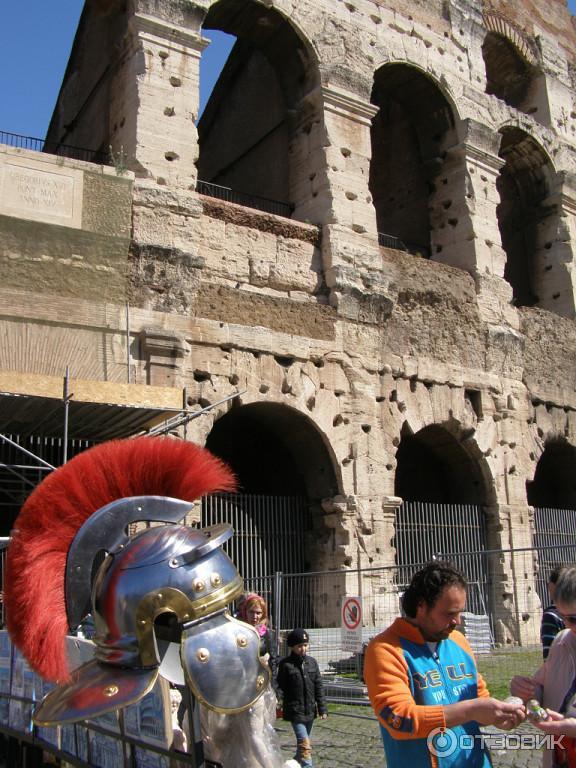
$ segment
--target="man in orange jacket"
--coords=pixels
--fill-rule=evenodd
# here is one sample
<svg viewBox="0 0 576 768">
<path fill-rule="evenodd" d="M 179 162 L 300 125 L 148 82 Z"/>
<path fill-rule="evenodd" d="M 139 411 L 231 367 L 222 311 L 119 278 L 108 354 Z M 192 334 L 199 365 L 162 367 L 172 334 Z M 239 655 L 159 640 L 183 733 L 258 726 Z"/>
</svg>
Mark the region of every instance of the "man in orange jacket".
<svg viewBox="0 0 576 768">
<path fill-rule="evenodd" d="M 397 618 L 389 628 L 371 640 L 366 651 L 364 673 L 370 699 L 380 725 L 388 768 L 457 768 L 489 768 L 491 762 L 479 729 L 479 725 L 495 725 L 504 729 L 513 728 L 525 718 L 523 705 L 503 702 L 490 697 L 486 684 L 478 672 L 472 651 L 465 637 L 454 629 L 460 624 L 460 616 L 465 607 L 467 583 L 463 575 L 447 564 L 434 561 L 415 574 L 401 601 L 406 618 Z"/>
</svg>

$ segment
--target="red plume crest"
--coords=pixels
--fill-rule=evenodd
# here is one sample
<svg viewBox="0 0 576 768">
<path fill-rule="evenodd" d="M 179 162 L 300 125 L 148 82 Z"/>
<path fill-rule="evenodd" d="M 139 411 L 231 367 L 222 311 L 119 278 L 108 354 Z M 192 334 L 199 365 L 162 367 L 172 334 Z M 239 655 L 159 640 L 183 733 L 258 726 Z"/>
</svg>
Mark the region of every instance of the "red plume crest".
<svg viewBox="0 0 576 768">
<path fill-rule="evenodd" d="M 7 554 L 4 597 L 9 633 L 32 667 L 43 677 L 49 680 L 62 682 L 69 679 L 65 642 L 68 626 L 65 603 L 65 569 L 68 550 L 79 528 L 97 510 L 115 500 L 131 496 L 158 495 L 191 501 L 209 492 L 235 490 L 235 480 L 229 468 L 208 451 L 192 443 L 166 438 L 141 437 L 135 439 L 111 441 L 85 451 L 52 473 L 32 492 L 19 513 Z"/>
</svg>

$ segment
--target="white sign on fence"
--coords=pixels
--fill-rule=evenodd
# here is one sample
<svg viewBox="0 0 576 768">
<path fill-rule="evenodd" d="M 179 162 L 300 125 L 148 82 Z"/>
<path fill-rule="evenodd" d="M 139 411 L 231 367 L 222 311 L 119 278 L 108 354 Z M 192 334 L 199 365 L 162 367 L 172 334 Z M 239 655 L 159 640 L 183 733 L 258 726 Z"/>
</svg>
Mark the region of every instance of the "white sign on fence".
<svg viewBox="0 0 576 768">
<path fill-rule="evenodd" d="M 343 598 L 341 610 L 341 644 L 342 650 L 353 652 L 360 651 L 362 646 L 362 599 L 358 596 L 348 596 Z"/>
</svg>

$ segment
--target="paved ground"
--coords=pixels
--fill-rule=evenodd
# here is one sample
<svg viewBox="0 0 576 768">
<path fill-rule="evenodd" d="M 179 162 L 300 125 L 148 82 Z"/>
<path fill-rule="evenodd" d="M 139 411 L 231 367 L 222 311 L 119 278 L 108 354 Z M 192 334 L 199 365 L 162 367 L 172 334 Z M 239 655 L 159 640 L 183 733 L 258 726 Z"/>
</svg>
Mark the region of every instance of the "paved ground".
<svg viewBox="0 0 576 768">
<path fill-rule="evenodd" d="M 379 729 L 375 720 L 363 717 L 333 714 L 325 721 L 317 720 L 312 733 L 313 755 L 316 768 L 384 768 L 385 762 Z M 510 735 L 494 729 L 486 729 L 487 741 L 491 746 L 491 751 L 494 768 L 540 768 L 542 751 L 536 747 L 542 733 L 528 724 L 524 724 Z M 290 724 L 278 720 L 277 725 L 283 752 L 287 758 L 294 756 L 294 737 Z M 502 742 L 508 738 L 508 745 Z"/>
</svg>

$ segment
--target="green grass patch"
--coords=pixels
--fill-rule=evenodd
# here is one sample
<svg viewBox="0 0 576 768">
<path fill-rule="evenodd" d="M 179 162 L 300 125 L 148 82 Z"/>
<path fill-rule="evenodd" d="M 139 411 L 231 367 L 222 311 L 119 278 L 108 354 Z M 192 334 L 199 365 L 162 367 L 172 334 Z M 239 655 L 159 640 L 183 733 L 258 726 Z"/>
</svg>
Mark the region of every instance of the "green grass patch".
<svg viewBox="0 0 576 768">
<path fill-rule="evenodd" d="M 488 654 L 482 654 L 477 656 L 478 667 L 487 684 L 492 696 L 503 699 L 510 695 L 509 686 L 511 678 L 516 675 L 532 675 L 542 664 L 542 651 L 539 646 L 534 648 L 495 649 Z"/>
</svg>

